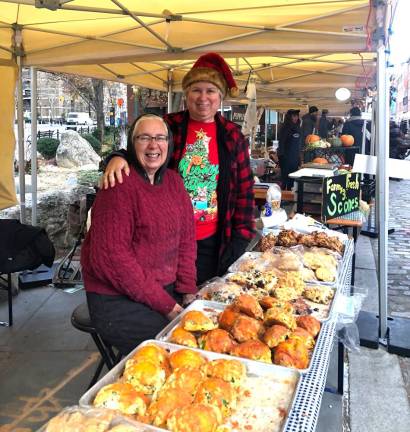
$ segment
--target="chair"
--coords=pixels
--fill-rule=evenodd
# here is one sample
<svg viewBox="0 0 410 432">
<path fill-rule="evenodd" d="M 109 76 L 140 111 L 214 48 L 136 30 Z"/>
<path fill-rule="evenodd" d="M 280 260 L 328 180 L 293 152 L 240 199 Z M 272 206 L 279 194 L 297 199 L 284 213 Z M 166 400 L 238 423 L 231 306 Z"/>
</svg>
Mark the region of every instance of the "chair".
<svg viewBox="0 0 410 432">
<path fill-rule="evenodd" d="M 87 303 L 83 303 L 75 308 L 71 317 L 71 322 L 74 327 L 79 330 L 90 334 L 94 341 L 101 355 L 101 358 L 93 377 L 89 384 L 88 389 L 92 387 L 97 381 L 105 364 L 109 371 L 117 364 L 121 357 L 121 354 L 115 354 L 111 346 L 104 342 L 103 340 L 96 330 L 91 321 L 89 314 Z"/>
</svg>

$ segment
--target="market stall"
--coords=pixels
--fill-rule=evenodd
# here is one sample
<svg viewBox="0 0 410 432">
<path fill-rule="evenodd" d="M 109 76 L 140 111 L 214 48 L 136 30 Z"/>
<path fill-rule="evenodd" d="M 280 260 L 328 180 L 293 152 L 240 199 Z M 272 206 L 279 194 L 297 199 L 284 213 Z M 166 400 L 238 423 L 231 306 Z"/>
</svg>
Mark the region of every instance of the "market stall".
<svg viewBox="0 0 410 432">
<path fill-rule="evenodd" d="M 188 12 L 180 13 L 162 9 L 170 6 L 164 3 L 153 13 L 151 4 L 138 13 L 131 10 L 131 2 L 94 2 L 84 6 L 81 1 L 67 2 L 54 2 L 54 12 L 50 1 L 45 4 L 50 10 L 35 9 L 33 1 L 1 2 L 8 7 L 3 28 L 3 63 L 6 67 L 37 66 L 46 70 L 81 73 L 86 76 L 114 79 L 124 82 L 163 88 L 177 88 L 182 76 L 199 54 L 214 49 L 230 59 L 231 66 L 237 73 L 239 82 L 253 70 L 260 74 L 260 82 L 271 81 L 271 86 L 266 86 L 267 94 L 273 93 L 280 99 L 290 99 L 295 106 L 310 104 L 316 100 L 326 101 L 326 95 L 317 99 L 324 87 L 329 89 L 327 96 L 339 85 L 356 87 L 357 76 L 362 72 L 368 82 L 374 54 L 368 51 L 365 55 L 349 54 L 371 50 L 371 35 L 376 22 L 370 2 L 358 0 L 344 2 L 336 1 L 318 2 L 315 8 L 300 8 L 297 2 L 287 2 L 270 8 L 263 3 L 258 6 L 269 14 L 249 13 L 251 7 L 233 11 L 226 5 L 227 10 L 192 10 L 183 2 L 174 2 L 173 7 Z M 310 371 L 301 378 L 293 409 L 290 413 L 288 423 L 289 430 L 314 430 L 320 405 L 337 318 L 337 313 L 322 326 L 315 350 Z M 379 97 L 378 124 L 379 145 L 382 150 L 387 141 L 384 121 L 387 117 L 383 108 L 384 100 Z M 385 95 L 384 46 L 381 41 L 379 48 L 379 90 Z M 381 178 L 379 194 L 386 199 L 386 169 L 383 149 L 379 158 L 379 171 Z M 338 292 L 347 291 L 346 270 L 339 274 Z M 350 266 L 351 246 L 347 245 L 341 268 Z M 386 238 L 382 236 L 382 262 L 386 252 Z M 382 228 L 386 218 L 382 205 L 380 212 Z M 24 215 L 24 188 L 22 184 L 21 206 Z M 358 22 L 366 24 L 358 31 L 353 30 Z M 385 23 L 378 23 L 379 33 L 383 33 Z M 382 270 L 382 278 L 386 287 L 387 273 Z M 169 71 L 174 71 L 171 83 L 168 76 Z M 196 35 L 194 41 L 185 36 Z M 388 16 L 379 9 L 379 16 Z M 209 40 L 209 34 L 214 34 L 214 40 Z M 10 138 L 8 147 L 15 145 Z M 20 147 L 24 142 L 20 135 Z M 306 69 L 299 70 L 302 63 Z M 46 33 L 49 37 L 37 36 Z M 158 84 L 147 84 L 153 80 Z M 90 22 L 96 25 L 91 29 Z"/>
<path fill-rule="evenodd" d="M 258 247 L 261 251 L 245 253 L 231 268 L 229 273 L 217 283 L 213 279 L 203 285 L 196 300 L 187 309 L 160 332 L 155 341 L 146 341 L 134 350 L 79 399 L 79 407 L 66 409 L 41 430 L 44 432 L 59 430 L 77 418 L 77 427 L 93 420 L 100 422 L 102 432 L 120 425 L 127 431 L 146 430 L 176 430 L 186 416 L 196 420 L 197 409 L 206 410 L 216 406 L 222 413 L 222 419 L 213 419 L 212 411 L 203 413 L 208 422 L 223 425 L 229 430 L 286 431 L 314 431 L 317 423 L 339 316 L 346 312 L 342 303 L 350 294 L 350 278 L 353 241 L 334 232 L 320 230 L 304 225 L 311 234 L 302 234 L 292 230 L 283 230 L 264 236 Z M 279 318 L 272 318 L 273 304 L 278 301 L 285 305 L 292 285 L 278 285 L 285 274 L 293 275 L 294 270 L 284 270 L 299 268 L 301 263 L 316 269 L 326 261 L 335 268 L 334 283 L 327 285 L 314 284 L 309 287 L 314 292 L 309 311 L 301 306 L 301 300 L 297 294 L 298 314 L 298 337 L 291 334 L 281 342 L 268 341 L 268 329 L 263 339 L 268 345 L 263 344 L 269 356 L 255 357 L 257 339 L 248 339 L 249 324 L 259 319 L 269 324 L 278 323 Z M 313 334 L 317 334 L 316 342 L 307 363 L 289 363 L 280 355 L 286 344 L 313 341 Z M 231 331 L 231 349 L 220 338 L 224 330 L 216 330 L 226 319 L 226 312 L 236 306 L 238 315 Z M 252 273 L 264 278 L 266 285 L 248 278 L 246 285 L 229 286 L 229 277 L 237 275 L 235 280 L 240 284 L 238 276 Z M 316 297 L 333 290 L 332 295 L 320 306 Z M 277 280 L 268 282 L 266 278 L 273 270 L 277 272 Z M 194 386 L 191 391 L 194 396 L 185 399 L 184 393 L 190 385 Z M 247 344 L 255 344 L 251 351 L 240 350 Z M 334 259 L 336 251 L 342 252 L 339 263 Z M 217 295 L 220 302 L 204 300 Z M 122 391 L 127 391 L 127 399 L 121 399 Z M 241 331 L 239 320 L 247 321 Z M 247 293 L 236 296 L 238 288 Z M 339 364 L 339 374 L 343 374 L 343 364 Z M 319 326 L 315 331 L 311 324 L 316 322 Z M 266 288 L 269 295 L 261 298 Z M 222 404 L 219 393 L 225 394 Z M 305 273 L 306 280 L 312 277 Z"/>
</svg>

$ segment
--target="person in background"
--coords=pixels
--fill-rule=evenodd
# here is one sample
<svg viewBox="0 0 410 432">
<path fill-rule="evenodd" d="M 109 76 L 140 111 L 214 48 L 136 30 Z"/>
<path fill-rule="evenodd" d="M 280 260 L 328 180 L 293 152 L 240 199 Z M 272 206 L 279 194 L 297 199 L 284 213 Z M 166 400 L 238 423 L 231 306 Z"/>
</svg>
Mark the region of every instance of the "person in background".
<svg viewBox="0 0 410 432">
<path fill-rule="evenodd" d="M 392 158 L 399 159 L 403 158 L 404 135 L 401 130 L 398 124 L 392 120 L 390 121 L 389 138 L 390 143 L 389 150 L 389 157 Z"/>
<path fill-rule="evenodd" d="M 289 174 L 297 170 L 300 164 L 300 153 L 302 149 L 302 135 L 299 116 L 299 110 L 289 109 L 285 116 L 284 121 L 279 131 L 279 143 L 278 150 L 279 164 L 281 169 L 282 189 L 289 190 L 293 187 L 294 182 L 292 178 L 289 177 Z"/>
<path fill-rule="evenodd" d="M 326 140 L 328 138 L 330 126 L 330 123 L 327 117 L 328 111 L 327 109 L 323 109 L 322 112 L 321 116 L 319 120 L 319 130 L 318 128 L 319 133 L 318 133 L 321 138 Z"/>
<path fill-rule="evenodd" d="M 352 135 L 354 139 L 354 146 L 358 146 L 361 150 L 362 144 L 364 124 L 364 121 L 361 116 L 361 110 L 357 107 L 353 107 L 350 111 L 350 117 L 346 121 L 343 126 L 342 135 Z M 367 122 L 366 130 L 365 145 L 365 154 L 370 155 L 370 122 Z M 345 160 L 348 165 L 353 165 L 355 155 L 358 151 L 356 149 L 352 149 L 345 152 Z"/>
<path fill-rule="evenodd" d="M 229 93 L 231 97 L 238 96 L 238 90 L 228 65 L 222 57 L 215 53 L 209 53 L 201 56 L 182 80 L 182 86 L 186 102 L 187 110 L 182 112 L 167 114 L 164 118 L 173 134 L 175 147 L 168 167 L 179 173 L 190 196 L 194 210 L 197 246 L 197 279 L 199 284 L 215 276 L 224 274 L 229 266 L 244 253 L 248 244 L 255 234 L 253 178 L 250 166 L 249 145 L 238 125 L 226 119 L 218 112 L 222 99 Z M 115 179 L 122 183 L 122 169 L 128 174 L 128 153 L 117 153 L 118 157 L 114 157 L 110 160 L 103 176 L 103 187 L 115 186 Z"/>
<path fill-rule="evenodd" d="M 81 264 L 88 305 L 91 319 L 97 331 L 107 343 L 117 348 L 122 355 L 126 355 L 144 340 L 154 338 L 159 331 L 182 310 L 182 294 L 193 295 L 197 292 L 195 263 L 196 253 L 195 229 L 191 202 L 179 175 L 167 167 L 173 147 L 166 123 L 161 117 L 149 114 L 140 117 L 132 125 L 128 134 L 127 149 L 129 164 L 129 174 L 118 187 L 98 191 L 92 210 L 91 226 L 82 247 Z"/>
<path fill-rule="evenodd" d="M 318 116 L 319 112 L 317 107 L 312 105 L 309 109 L 308 113 L 305 114 L 302 118 L 302 143 L 305 144 L 306 137 L 311 134 L 317 132 L 318 127 L 317 122 L 318 124 Z"/>
</svg>

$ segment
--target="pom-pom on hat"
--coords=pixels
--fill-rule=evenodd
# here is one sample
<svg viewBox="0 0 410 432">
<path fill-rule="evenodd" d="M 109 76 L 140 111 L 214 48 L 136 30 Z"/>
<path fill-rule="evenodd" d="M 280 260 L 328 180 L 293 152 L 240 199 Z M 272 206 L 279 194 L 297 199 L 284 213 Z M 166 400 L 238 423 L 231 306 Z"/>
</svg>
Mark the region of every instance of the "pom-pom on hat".
<svg viewBox="0 0 410 432">
<path fill-rule="evenodd" d="M 182 86 L 184 90 L 192 84 L 198 82 L 210 82 L 220 89 L 224 97 L 228 94 L 232 97 L 236 97 L 239 95 L 239 91 L 230 69 L 226 62 L 219 54 L 213 53 L 207 53 L 198 58 L 198 59 L 183 79 Z"/>
</svg>

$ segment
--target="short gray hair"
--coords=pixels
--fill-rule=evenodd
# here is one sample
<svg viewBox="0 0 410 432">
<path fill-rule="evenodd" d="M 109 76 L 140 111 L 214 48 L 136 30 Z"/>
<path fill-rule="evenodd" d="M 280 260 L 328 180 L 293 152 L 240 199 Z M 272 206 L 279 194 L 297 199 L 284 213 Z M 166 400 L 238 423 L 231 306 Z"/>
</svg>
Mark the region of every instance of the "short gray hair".
<svg viewBox="0 0 410 432">
<path fill-rule="evenodd" d="M 166 123 L 162 117 L 154 114 L 144 114 L 137 119 L 134 125 L 134 127 L 132 133 L 132 139 L 134 140 L 138 127 L 143 121 L 151 119 L 158 120 L 164 125 L 164 127 L 167 137 L 169 134 L 168 127 Z"/>
</svg>

